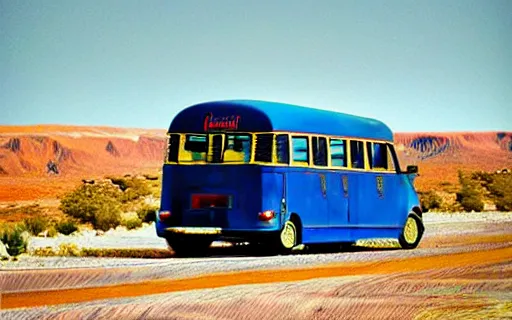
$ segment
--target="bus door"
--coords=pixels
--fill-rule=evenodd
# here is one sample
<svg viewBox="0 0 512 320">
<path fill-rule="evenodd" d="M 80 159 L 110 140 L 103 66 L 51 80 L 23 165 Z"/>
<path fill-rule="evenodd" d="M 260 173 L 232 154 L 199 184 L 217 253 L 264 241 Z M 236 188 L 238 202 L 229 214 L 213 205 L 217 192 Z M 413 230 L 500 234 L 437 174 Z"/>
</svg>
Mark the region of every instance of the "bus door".
<svg viewBox="0 0 512 320">
<path fill-rule="evenodd" d="M 329 227 L 341 227 L 349 224 L 349 184 L 347 171 L 342 171 L 336 170 L 329 173 L 328 189 L 329 197 Z M 343 169 L 347 167 L 347 145 L 345 139 L 329 138 L 330 160 L 332 168 L 339 169 Z"/>
<path fill-rule="evenodd" d="M 329 226 L 334 228 L 339 227 L 344 227 L 349 223 L 348 218 L 349 193 L 348 184 L 348 175 L 339 173 L 335 173 L 329 174 L 328 184 L 329 188 L 328 190 L 329 204 Z"/>
<path fill-rule="evenodd" d="M 366 147 L 368 155 L 370 169 L 372 170 L 371 177 L 369 193 L 373 199 L 372 211 L 374 212 L 371 218 L 372 224 L 378 224 L 388 226 L 399 224 L 400 209 L 401 205 L 400 202 L 403 197 L 400 197 L 400 183 L 399 176 L 395 170 L 395 163 L 389 148 L 389 145 L 385 143 L 367 142 Z"/>
<path fill-rule="evenodd" d="M 369 172 L 365 172 L 365 147 L 363 141 L 354 140 L 350 140 L 349 146 L 350 150 L 350 162 L 351 168 L 357 170 L 348 173 L 349 199 L 349 224 L 368 225 L 373 223 L 373 209 L 376 199 L 372 195 L 371 189 L 373 180 Z"/>
</svg>

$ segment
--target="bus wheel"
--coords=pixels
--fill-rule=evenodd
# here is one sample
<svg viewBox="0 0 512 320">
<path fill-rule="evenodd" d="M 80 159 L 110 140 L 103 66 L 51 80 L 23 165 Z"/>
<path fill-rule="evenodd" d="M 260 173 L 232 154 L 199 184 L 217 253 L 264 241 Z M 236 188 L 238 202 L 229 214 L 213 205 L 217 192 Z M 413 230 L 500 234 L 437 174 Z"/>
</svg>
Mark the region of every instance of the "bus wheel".
<svg viewBox="0 0 512 320">
<path fill-rule="evenodd" d="M 286 221 L 284 226 L 280 233 L 279 240 L 279 246 L 281 250 L 280 251 L 288 252 L 292 251 L 290 250 L 297 245 L 297 228 L 293 222 L 293 221 L 289 220 L 287 221 Z"/>
<path fill-rule="evenodd" d="M 410 213 L 407 219 L 402 233 L 399 238 L 399 243 L 403 249 L 413 249 L 417 247 L 423 235 L 424 231 L 424 226 L 422 220 L 418 215 L 414 213 Z"/>
<path fill-rule="evenodd" d="M 176 256 L 181 257 L 192 257 L 205 256 L 208 252 L 208 250 L 212 242 L 212 241 L 205 239 L 167 239 L 168 244 L 174 252 Z"/>
</svg>

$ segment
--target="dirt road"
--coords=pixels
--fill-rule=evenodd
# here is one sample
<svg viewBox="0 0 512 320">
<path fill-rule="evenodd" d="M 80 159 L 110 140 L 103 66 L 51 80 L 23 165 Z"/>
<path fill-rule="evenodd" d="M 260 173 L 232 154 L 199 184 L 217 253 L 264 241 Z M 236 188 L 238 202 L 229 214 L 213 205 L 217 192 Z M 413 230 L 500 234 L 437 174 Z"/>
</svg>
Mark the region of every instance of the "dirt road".
<svg viewBox="0 0 512 320">
<path fill-rule="evenodd" d="M 103 269 L 92 268 L 76 269 L 8 271 L 1 273 L 3 290 L 0 315 L 8 319 L 15 318 L 71 318 L 94 319 L 98 318 L 153 319 L 362 319 L 453 319 L 512 318 L 512 222 L 498 222 L 437 223 L 429 226 L 432 236 L 427 234 L 420 247 L 414 250 L 358 250 L 343 253 L 305 254 L 281 257 L 218 257 L 199 259 L 168 259 L 148 262 L 142 265 Z"/>
</svg>

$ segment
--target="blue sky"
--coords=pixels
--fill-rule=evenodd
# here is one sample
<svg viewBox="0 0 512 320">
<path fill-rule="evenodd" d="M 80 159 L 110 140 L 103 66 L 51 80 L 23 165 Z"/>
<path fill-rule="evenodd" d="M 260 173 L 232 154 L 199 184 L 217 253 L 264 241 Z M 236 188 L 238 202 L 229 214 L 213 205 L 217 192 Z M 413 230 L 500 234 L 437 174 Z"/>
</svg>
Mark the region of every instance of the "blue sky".
<svg viewBox="0 0 512 320">
<path fill-rule="evenodd" d="M 461 131 L 512 130 L 512 0 L 439 0 L 419 1 L 404 0 L 374 1 L 353 0 L 269 1 L 230 0 L 106 1 L 24 1 L 0 0 L 0 124 L 56 124 L 101 125 L 148 128 L 166 128 L 180 108 L 202 101 L 243 98 L 286 102 L 377 118 L 386 122 L 394 131 Z"/>
</svg>

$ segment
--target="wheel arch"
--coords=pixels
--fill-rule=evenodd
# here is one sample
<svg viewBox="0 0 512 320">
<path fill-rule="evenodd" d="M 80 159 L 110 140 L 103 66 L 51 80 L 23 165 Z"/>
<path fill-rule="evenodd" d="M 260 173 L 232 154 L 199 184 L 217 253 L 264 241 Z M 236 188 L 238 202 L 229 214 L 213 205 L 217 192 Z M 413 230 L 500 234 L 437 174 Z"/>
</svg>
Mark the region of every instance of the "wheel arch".
<svg viewBox="0 0 512 320">
<path fill-rule="evenodd" d="M 422 210 L 419 206 L 414 206 L 411 210 L 412 212 L 417 214 L 421 219 L 422 217 L 423 212 Z"/>
<path fill-rule="evenodd" d="M 296 231 L 297 233 L 297 244 L 302 244 L 302 240 L 303 226 L 302 221 L 298 213 L 292 212 L 290 215 L 289 220 L 293 222 L 297 229 Z"/>
</svg>

